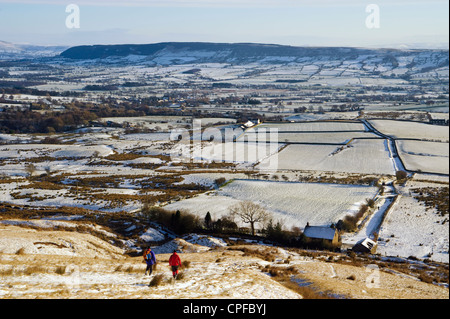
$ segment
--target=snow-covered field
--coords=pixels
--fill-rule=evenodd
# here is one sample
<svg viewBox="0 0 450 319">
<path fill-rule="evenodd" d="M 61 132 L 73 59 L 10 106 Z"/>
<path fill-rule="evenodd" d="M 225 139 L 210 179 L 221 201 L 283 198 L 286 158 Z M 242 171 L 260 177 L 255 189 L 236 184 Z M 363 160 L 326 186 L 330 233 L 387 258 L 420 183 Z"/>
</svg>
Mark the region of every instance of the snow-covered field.
<svg viewBox="0 0 450 319">
<path fill-rule="evenodd" d="M 168 132 L 170 132 L 171 129 L 184 127 L 187 125 L 193 125 L 192 117 L 174 116 L 143 116 L 141 117 L 118 117 L 102 118 L 100 122 L 111 122 L 119 124 L 129 123 L 131 125 L 140 126 L 151 129 L 154 129 L 160 132 L 162 130 Z M 201 124 L 203 126 L 208 126 L 227 123 L 232 124 L 236 123 L 236 119 L 224 118 L 203 118 L 197 119 Z"/>
<path fill-rule="evenodd" d="M 408 138 L 432 141 L 449 142 L 449 130 L 447 126 L 440 126 L 417 122 L 405 121 L 383 120 L 371 120 L 370 123 L 379 131 L 384 134 L 388 135 L 397 139 L 408 139 Z"/>
<path fill-rule="evenodd" d="M 266 141 L 284 143 L 302 143 L 306 144 L 310 143 L 337 144 L 345 144 L 354 139 L 364 139 L 377 138 L 377 136 L 371 133 L 367 132 L 324 132 L 302 133 L 286 133 L 278 132 L 278 134 L 273 134 L 269 131 L 267 131 L 267 137 L 261 134 L 261 130 L 255 133 L 250 132 L 246 132 L 244 136 L 240 140 L 244 139 L 252 142 L 261 141 L 261 138 L 265 138 Z"/>
<path fill-rule="evenodd" d="M 394 175 L 395 171 L 394 167 L 393 160 L 387 150 L 386 141 L 379 139 L 355 140 L 345 146 L 323 145 L 289 145 L 278 154 L 278 164 L 279 170 L 297 170 L 327 172 L 339 172 L 369 174 L 379 174 Z"/>
<path fill-rule="evenodd" d="M 291 121 L 299 122 L 302 121 L 312 121 L 335 120 L 353 120 L 357 118 L 358 116 L 358 112 L 344 112 L 346 113 L 338 112 L 327 112 L 322 114 L 316 113 L 309 113 L 297 114 L 287 117 L 286 120 Z"/>
<path fill-rule="evenodd" d="M 381 228 L 377 251 L 383 255 L 394 256 L 402 256 L 407 257 L 412 256 L 422 259 L 429 259 L 449 263 L 449 228 L 448 215 L 442 216 L 434 209 L 427 209 L 415 199 L 413 189 L 419 187 L 430 187 L 428 183 L 411 182 L 401 189 L 401 196 L 393 208 L 388 214 Z"/>
<path fill-rule="evenodd" d="M 374 197 L 377 191 L 376 187 L 311 183 L 280 182 L 266 181 L 236 180 L 217 191 L 203 194 L 193 198 L 173 203 L 165 207 L 172 210 L 185 209 L 201 217 L 205 216 L 208 211 L 215 220 L 229 213 L 229 209 L 237 203 L 248 200 L 259 204 L 272 214 L 273 220 L 282 222 L 288 229 L 294 226 L 304 228 L 307 222 L 313 225 L 331 225 L 348 214 L 355 214 L 366 199 Z"/>
<path fill-rule="evenodd" d="M 197 161 L 218 162 L 233 163 L 239 165 L 239 167 L 250 167 L 268 158 L 271 160 L 267 160 L 267 167 L 272 167 L 272 169 L 276 169 L 277 165 L 276 158 L 279 150 L 284 144 L 272 143 L 239 143 L 228 142 L 222 143 L 210 142 L 202 143 L 196 143 L 192 145 L 183 145 L 182 143 L 178 143 L 171 151 L 171 155 L 175 158 L 181 154 L 181 158 L 184 160 L 188 160 L 191 158 Z"/>
<path fill-rule="evenodd" d="M 449 143 L 402 140 L 398 140 L 396 141 L 400 154 L 399 154 L 407 169 L 414 171 L 419 171 L 443 174 L 449 174 Z"/>
<path fill-rule="evenodd" d="M 105 145 L 66 145 L 32 144 L 17 144 L 13 145 L 0 145 L 0 158 L 13 158 L 22 159 L 45 156 L 55 157 L 56 158 L 64 157 L 78 158 L 91 157 L 95 154 L 98 156 L 106 156 L 113 153 L 112 149 Z"/>
<path fill-rule="evenodd" d="M 359 131 L 363 132 L 367 130 L 362 123 L 352 122 L 345 122 L 335 121 L 337 122 L 326 121 L 320 122 L 310 121 L 312 122 L 292 123 L 287 123 L 269 124 L 265 123 L 258 126 L 252 129 L 248 130 L 248 132 L 263 130 L 277 129 L 281 132 L 327 132 L 334 131 L 332 132 L 353 131 Z"/>
<path fill-rule="evenodd" d="M 268 141 L 285 143 L 313 143 L 336 144 L 344 144 L 355 138 L 378 138 L 372 133 L 366 132 L 366 128 L 362 123 L 352 122 L 318 122 L 289 123 L 269 124 L 262 124 L 247 130 L 239 140 L 258 141 L 263 138 Z M 270 134 L 275 131 L 278 134 Z"/>
</svg>

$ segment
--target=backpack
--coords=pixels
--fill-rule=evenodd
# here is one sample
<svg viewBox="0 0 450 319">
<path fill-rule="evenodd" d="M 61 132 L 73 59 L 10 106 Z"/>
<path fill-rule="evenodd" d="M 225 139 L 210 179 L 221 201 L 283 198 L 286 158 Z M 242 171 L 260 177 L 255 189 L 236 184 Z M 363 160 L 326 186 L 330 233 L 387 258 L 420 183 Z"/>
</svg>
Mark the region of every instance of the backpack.
<svg viewBox="0 0 450 319">
<path fill-rule="evenodd" d="M 149 249 L 147 249 L 144 254 L 144 260 L 146 260 L 146 261 L 150 259 L 151 259 L 151 255 Z"/>
</svg>

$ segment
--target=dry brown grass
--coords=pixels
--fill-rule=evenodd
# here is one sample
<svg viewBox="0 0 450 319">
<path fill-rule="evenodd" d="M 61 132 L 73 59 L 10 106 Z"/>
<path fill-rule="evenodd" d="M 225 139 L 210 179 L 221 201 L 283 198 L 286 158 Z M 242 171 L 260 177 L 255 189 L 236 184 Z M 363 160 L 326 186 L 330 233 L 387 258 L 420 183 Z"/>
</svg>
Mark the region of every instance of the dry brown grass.
<svg viewBox="0 0 450 319">
<path fill-rule="evenodd" d="M 179 281 L 186 279 L 186 273 L 184 271 L 180 271 L 176 277 L 176 280 Z"/>
<path fill-rule="evenodd" d="M 275 278 L 275 281 L 276 280 L 284 286 L 299 294 L 304 298 L 302 299 L 335 299 L 337 298 L 333 297 L 331 293 L 327 292 L 320 292 L 312 287 L 308 286 L 302 286 L 292 281 L 290 278 L 286 277 L 283 277 L 279 278 Z"/>
<path fill-rule="evenodd" d="M 115 161 L 127 161 L 137 159 L 137 158 L 144 157 L 144 155 L 129 153 L 116 153 L 103 157 L 108 160 Z"/>
<path fill-rule="evenodd" d="M 45 181 L 33 181 L 29 184 L 20 186 L 16 189 L 33 189 L 52 190 L 60 190 L 65 189 L 65 187 L 61 185 L 56 184 L 51 182 Z"/>
<path fill-rule="evenodd" d="M 64 275 L 65 273 L 66 266 L 50 267 L 46 265 L 39 265 L 33 264 L 28 266 L 18 265 L 12 265 L 9 267 L 0 269 L 0 276 L 4 277 L 9 276 L 30 276 L 34 274 L 43 273 L 53 273 L 61 275 Z"/>
<path fill-rule="evenodd" d="M 448 215 L 449 213 L 449 187 L 425 187 L 421 188 L 415 188 L 411 190 L 415 193 L 414 198 L 420 202 L 424 203 L 426 207 L 431 209 L 434 208 L 443 216 Z"/>
<path fill-rule="evenodd" d="M 245 247 L 239 246 L 237 247 L 230 247 L 227 249 L 232 250 L 239 250 L 243 252 L 243 257 L 256 257 L 269 262 L 274 262 L 276 258 L 277 254 L 277 250 L 275 249 L 265 248 L 267 249 L 261 249 L 257 247 L 253 247 L 251 246 Z"/>
<path fill-rule="evenodd" d="M 156 274 L 152 279 L 149 284 L 149 287 L 157 287 L 163 284 L 164 275 L 162 274 Z"/>
</svg>

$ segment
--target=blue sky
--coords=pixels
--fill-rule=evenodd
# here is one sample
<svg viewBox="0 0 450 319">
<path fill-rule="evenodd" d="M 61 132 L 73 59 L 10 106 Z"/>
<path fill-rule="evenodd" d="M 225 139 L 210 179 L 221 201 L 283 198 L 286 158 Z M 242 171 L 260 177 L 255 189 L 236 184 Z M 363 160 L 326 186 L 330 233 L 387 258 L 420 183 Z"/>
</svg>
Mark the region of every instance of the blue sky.
<svg viewBox="0 0 450 319">
<path fill-rule="evenodd" d="M 150 43 L 172 41 L 243 42 L 271 43 L 293 45 L 332 46 L 397 47 L 402 44 L 421 47 L 440 47 L 448 44 L 449 31 L 448 24 L 449 0 L 245 0 L 99 0 L 95 1 L 79 0 L 0 0 L 0 40 L 16 43 L 25 43 L 47 45 L 112 44 L 133 43 Z M 380 29 L 367 29 L 365 22 L 367 17 L 366 6 L 373 3 L 380 7 Z M 80 29 L 67 29 L 65 22 L 67 17 L 66 6 L 72 3 L 80 7 Z"/>
</svg>

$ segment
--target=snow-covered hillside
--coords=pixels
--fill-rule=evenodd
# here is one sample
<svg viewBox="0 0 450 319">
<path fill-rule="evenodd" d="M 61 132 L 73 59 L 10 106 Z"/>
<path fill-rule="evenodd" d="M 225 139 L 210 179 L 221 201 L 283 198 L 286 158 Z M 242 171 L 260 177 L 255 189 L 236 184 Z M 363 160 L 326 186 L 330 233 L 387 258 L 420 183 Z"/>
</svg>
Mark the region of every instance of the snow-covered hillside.
<svg viewBox="0 0 450 319">
<path fill-rule="evenodd" d="M 285 272 L 293 285 L 314 287 L 316 293 L 326 292 L 337 298 L 380 299 L 410 298 L 448 299 L 448 287 L 428 283 L 395 270 L 390 266 L 379 272 L 374 263 L 370 269 L 364 264 L 352 264 L 346 255 L 323 255 L 260 245 L 228 245 L 218 239 L 199 236 L 194 234 L 168 243 L 171 249 L 177 248 L 184 263 L 181 277 L 174 281 L 168 264 L 169 253 L 155 249 L 157 264 L 152 276 L 144 276 L 145 266 L 141 257 L 127 257 L 116 248 L 94 236 L 75 232 L 40 230 L 2 224 L 0 230 L 0 299 L 42 298 L 61 299 L 69 298 L 96 299 L 217 299 L 303 299 L 302 291 L 285 285 L 277 279 Z M 150 287 L 149 283 L 158 275 L 161 280 L 159 284 Z M 190 252 L 181 252 L 187 245 Z M 417 267 L 427 267 L 422 263 Z"/>
<path fill-rule="evenodd" d="M 43 46 L 22 44 L 18 44 L 2 41 L 0 39 L 0 58 L 3 59 L 31 58 L 48 57 L 54 57 L 62 52 L 68 48 L 64 46 Z"/>
<path fill-rule="evenodd" d="M 381 76 L 383 80 L 392 79 L 399 81 L 406 77 L 419 78 L 428 78 L 432 77 L 447 78 L 449 69 L 448 50 L 407 50 L 385 49 L 346 48 L 332 47 L 299 47 L 275 45 L 237 43 L 238 44 L 216 43 L 185 43 L 172 42 L 143 45 L 104 45 L 82 46 L 73 47 L 63 52 L 56 60 L 63 63 L 73 64 L 86 63 L 90 64 L 163 66 L 182 65 L 192 65 L 199 69 L 198 74 L 217 80 L 232 80 L 235 75 L 234 66 L 257 66 L 255 73 L 244 73 L 241 79 L 254 78 L 277 78 L 279 82 L 288 81 L 309 81 L 321 77 L 334 78 L 337 86 L 352 83 L 356 85 L 362 84 L 379 83 L 375 80 Z M 213 74 L 203 67 L 207 64 L 220 66 L 220 74 L 213 70 Z"/>
<path fill-rule="evenodd" d="M 82 46 L 73 47 L 61 53 L 62 57 L 70 59 L 108 59 L 112 61 L 116 58 L 121 58 L 130 62 L 135 62 L 145 60 L 164 65 L 170 64 L 207 63 L 222 63 L 245 64 L 257 63 L 264 64 L 284 64 L 320 62 L 324 67 L 333 65 L 335 61 L 339 61 L 340 70 L 335 71 L 339 73 L 360 69 L 382 72 L 395 68 L 400 68 L 420 70 L 424 68 L 430 69 L 448 66 L 448 50 L 402 50 L 324 47 L 302 47 L 247 43 L 194 43 L 169 42 L 143 45 L 104 45 Z"/>
</svg>

